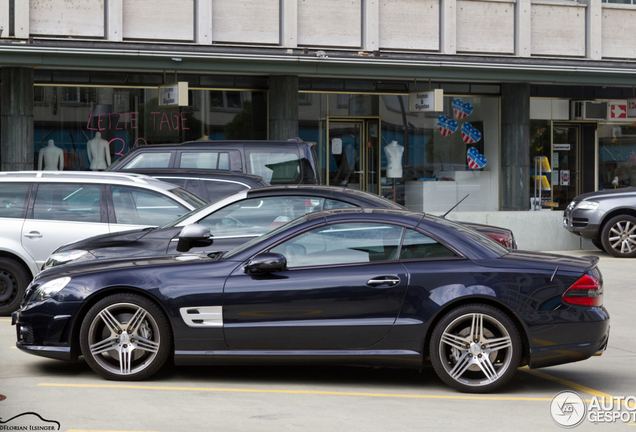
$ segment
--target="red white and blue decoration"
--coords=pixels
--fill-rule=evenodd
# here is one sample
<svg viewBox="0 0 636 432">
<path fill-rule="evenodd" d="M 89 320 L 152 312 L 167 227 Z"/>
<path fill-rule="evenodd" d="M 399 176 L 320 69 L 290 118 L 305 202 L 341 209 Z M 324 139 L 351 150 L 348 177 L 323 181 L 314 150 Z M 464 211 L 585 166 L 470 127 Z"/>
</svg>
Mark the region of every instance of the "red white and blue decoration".
<svg viewBox="0 0 636 432">
<path fill-rule="evenodd" d="M 462 124 L 461 132 L 462 130 L 462 137 L 465 144 L 472 144 L 481 140 L 482 136 L 481 132 L 473 127 L 470 123 L 466 122 Z"/>
<path fill-rule="evenodd" d="M 487 163 L 487 160 L 485 156 L 479 153 L 479 151 L 474 147 L 470 147 L 467 152 L 467 161 L 469 169 L 480 169 L 485 167 Z"/>
<path fill-rule="evenodd" d="M 449 135 L 456 131 L 459 125 L 457 121 L 452 119 L 447 118 L 446 116 L 441 115 L 437 117 L 437 126 L 439 130 L 444 137 Z"/>
<path fill-rule="evenodd" d="M 472 114 L 474 108 L 472 104 L 467 102 L 463 102 L 462 100 L 457 98 L 458 99 L 453 99 L 452 104 L 453 111 L 456 119 L 460 120 L 465 118 Z"/>
</svg>

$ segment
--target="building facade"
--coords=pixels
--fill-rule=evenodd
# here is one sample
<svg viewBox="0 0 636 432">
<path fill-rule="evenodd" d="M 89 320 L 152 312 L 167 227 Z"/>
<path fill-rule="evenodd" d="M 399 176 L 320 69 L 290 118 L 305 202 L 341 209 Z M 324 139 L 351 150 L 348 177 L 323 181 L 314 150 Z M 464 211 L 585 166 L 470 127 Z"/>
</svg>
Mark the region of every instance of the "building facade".
<svg viewBox="0 0 636 432">
<path fill-rule="evenodd" d="M 523 248 L 542 249 L 582 248 L 581 240 L 560 227 L 562 210 L 576 194 L 600 189 L 636 185 L 636 123 L 628 116 L 629 104 L 636 101 L 636 39 L 629 37 L 636 28 L 636 6 L 630 2 L 522 0 L 141 0 L 24 1 L 0 0 L 0 129 L 2 170 L 52 169 L 89 170 L 91 165 L 86 144 L 98 134 L 109 142 L 111 162 L 138 145 L 202 139 L 284 139 L 296 137 L 316 142 L 322 179 L 326 184 L 343 185 L 384 195 L 414 210 L 443 213 L 468 195 L 450 217 L 506 226 L 514 230 Z M 163 106 L 158 86 L 186 81 L 188 101 L 181 106 Z M 442 89 L 443 105 L 427 113 L 413 107 L 414 94 Z M 61 149 L 63 157 L 53 166 L 46 166 L 53 148 Z M 537 240 L 537 229 L 546 234 Z"/>
</svg>

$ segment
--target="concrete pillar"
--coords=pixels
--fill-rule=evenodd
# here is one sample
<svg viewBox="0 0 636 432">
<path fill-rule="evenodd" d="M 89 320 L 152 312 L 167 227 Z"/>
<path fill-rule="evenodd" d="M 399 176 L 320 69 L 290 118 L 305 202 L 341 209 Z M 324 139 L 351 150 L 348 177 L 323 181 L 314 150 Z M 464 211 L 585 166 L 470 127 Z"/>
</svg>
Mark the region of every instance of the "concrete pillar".
<svg viewBox="0 0 636 432">
<path fill-rule="evenodd" d="M 0 113 L 1 129 L 0 139 L 1 171 L 21 171 L 34 169 L 34 119 L 33 115 L 34 101 L 34 68 L 10 67 L 3 67 L 0 71 L 1 81 L 0 100 Z"/>
<path fill-rule="evenodd" d="M 526 83 L 506 83 L 501 85 L 502 98 L 501 121 L 502 142 L 501 147 L 501 211 L 521 211 L 530 209 L 530 192 L 531 188 L 530 175 L 530 153 L 529 149 L 530 137 L 530 85 Z"/>
<path fill-rule="evenodd" d="M 298 76 L 269 76 L 269 139 L 274 140 L 286 140 L 298 136 Z"/>
</svg>

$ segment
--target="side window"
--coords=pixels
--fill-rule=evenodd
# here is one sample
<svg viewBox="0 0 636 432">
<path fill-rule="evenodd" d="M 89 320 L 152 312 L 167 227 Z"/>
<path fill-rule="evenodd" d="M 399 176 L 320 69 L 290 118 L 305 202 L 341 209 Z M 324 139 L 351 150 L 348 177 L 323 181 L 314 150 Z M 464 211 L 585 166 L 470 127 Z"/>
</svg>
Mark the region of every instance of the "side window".
<svg viewBox="0 0 636 432">
<path fill-rule="evenodd" d="M 246 155 L 249 165 L 249 172 L 262 177 L 267 182 L 271 184 L 295 184 L 300 183 L 301 177 L 301 168 L 298 154 L 291 152 L 284 153 L 282 152 L 262 152 L 248 151 Z"/>
<path fill-rule="evenodd" d="M 122 224 L 153 225 L 163 225 L 175 219 L 189 211 L 188 209 L 170 198 L 156 192 L 137 188 L 121 186 L 111 186 L 111 194 L 117 223 Z"/>
<path fill-rule="evenodd" d="M 207 152 L 185 152 L 181 153 L 179 168 L 204 169 L 211 169 L 228 170 L 230 169 L 229 162 L 229 153 L 223 152 L 205 151 Z"/>
<path fill-rule="evenodd" d="M 283 254 L 287 259 L 288 268 L 323 265 L 331 265 L 374 262 L 396 260 L 398 256 L 399 247 L 404 229 L 394 225 L 371 223 L 344 223 L 321 227 L 302 234 L 273 248 L 271 252 Z"/>
<path fill-rule="evenodd" d="M 261 235 L 305 214 L 322 209 L 324 199 L 320 198 L 301 196 L 289 196 L 285 197 L 269 197 L 248 199 L 234 203 L 213 213 L 199 222 L 209 227 L 213 236 Z"/>
<path fill-rule="evenodd" d="M 419 232 L 413 230 L 407 229 L 405 235 L 400 255 L 400 259 L 404 260 L 413 259 L 430 259 L 456 257 L 457 255 L 445 246 L 433 239 Z"/>
<path fill-rule="evenodd" d="M 23 218 L 30 184 L 28 183 L 0 183 L 0 218 Z"/>
<path fill-rule="evenodd" d="M 328 199 L 325 202 L 324 206 L 324 210 L 334 209 L 341 208 L 353 208 L 358 206 L 351 204 L 336 200 Z"/>
<path fill-rule="evenodd" d="M 34 205 L 34 219 L 100 223 L 101 219 L 101 212 L 100 185 L 87 185 L 60 183 L 41 183 L 38 187 Z"/>
<path fill-rule="evenodd" d="M 122 169 L 125 170 L 139 169 L 154 168 L 168 168 L 170 160 L 171 154 L 170 152 L 161 153 L 157 152 L 146 152 L 138 155 L 131 161 L 125 165 Z"/>
</svg>

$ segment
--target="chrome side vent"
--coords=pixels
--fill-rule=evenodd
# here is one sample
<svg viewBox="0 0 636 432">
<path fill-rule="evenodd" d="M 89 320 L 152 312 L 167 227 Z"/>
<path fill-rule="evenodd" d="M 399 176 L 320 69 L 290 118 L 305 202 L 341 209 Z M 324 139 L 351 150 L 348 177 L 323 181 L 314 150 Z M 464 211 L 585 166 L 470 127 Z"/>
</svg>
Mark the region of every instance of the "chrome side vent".
<svg viewBox="0 0 636 432">
<path fill-rule="evenodd" d="M 190 327 L 222 327 L 223 325 L 222 306 L 210 306 L 208 307 L 188 307 L 180 309 L 180 313 L 185 323 Z"/>
</svg>

